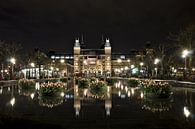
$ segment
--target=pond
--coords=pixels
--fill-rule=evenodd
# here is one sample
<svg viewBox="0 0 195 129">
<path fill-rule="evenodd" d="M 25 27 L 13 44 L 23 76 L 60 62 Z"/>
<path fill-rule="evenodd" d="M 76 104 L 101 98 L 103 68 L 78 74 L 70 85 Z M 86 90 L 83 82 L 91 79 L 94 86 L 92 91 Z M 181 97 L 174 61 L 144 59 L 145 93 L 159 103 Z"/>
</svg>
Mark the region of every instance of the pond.
<svg viewBox="0 0 195 129">
<path fill-rule="evenodd" d="M 120 87 L 116 84 L 108 87 L 106 95 L 103 97 L 92 96 L 86 88 L 82 90 L 71 80 L 66 83 L 64 91 L 59 96 L 51 97 L 52 96 L 47 97 L 41 96 L 39 93 L 40 84 L 37 82 L 34 89 L 22 89 L 17 86 L 0 86 L 0 128 L 37 128 L 69 128 L 73 129 L 77 128 L 90 129 L 110 128 L 123 129 L 121 128 L 144 129 L 161 128 L 172 129 L 195 128 L 195 89 L 178 87 L 173 87 L 172 89 L 173 95 L 168 99 L 150 99 L 146 98 L 143 92 L 138 88 L 127 88 L 123 82 L 118 80 L 121 86 Z"/>
</svg>

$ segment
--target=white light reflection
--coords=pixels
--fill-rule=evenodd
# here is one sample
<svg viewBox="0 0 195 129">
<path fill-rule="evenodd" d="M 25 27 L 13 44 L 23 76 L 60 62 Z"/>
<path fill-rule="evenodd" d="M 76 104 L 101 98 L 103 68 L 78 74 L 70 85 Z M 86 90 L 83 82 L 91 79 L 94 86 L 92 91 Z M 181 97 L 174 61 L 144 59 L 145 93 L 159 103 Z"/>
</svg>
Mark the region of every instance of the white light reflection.
<svg viewBox="0 0 195 129">
<path fill-rule="evenodd" d="M 128 88 L 129 87 L 125 86 L 125 91 L 128 92 Z"/>
<path fill-rule="evenodd" d="M 4 93 L 3 92 L 3 88 L 0 89 L 0 94 Z"/>
<path fill-rule="evenodd" d="M 132 95 L 134 95 L 134 89 L 132 87 L 131 90 Z"/>
<path fill-rule="evenodd" d="M 128 97 L 132 96 L 131 95 L 131 92 L 129 90 L 128 92 Z"/>
<path fill-rule="evenodd" d="M 83 96 L 87 96 L 88 89 L 84 89 L 83 94 L 85 95 Z"/>
<path fill-rule="evenodd" d="M 40 88 L 40 83 L 38 82 L 36 82 L 35 87 L 36 90 L 39 90 Z"/>
<path fill-rule="evenodd" d="M 122 86 L 121 84 L 121 90 L 125 89 L 124 88 L 123 84 Z"/>
<path fill-rule="evenodd" d="M 144 95 L 142 91 L 140 95 L 141 99 L 143 99 Z"/>
<path fill-rule="evenodd" d="M 185 117 L 188 118 L 190 115 L 191 114 L 188 108 L 185 106 L 183 110 L 184 112 Z"/>
<path fill-rule="evenodd" d="M 11 106 L 14 106 L 15 104 L 15 98 L 12 98 L 10 101 Z"/>
<path fill-rule="evenodd" d="M 120 98 L 121 94 L 121 91 L 118 91 L 118 95 Z"/>
<path fill-rule="evenodd" d="M 30 95 L 31 99 L 34 99 L 35 94 L 33 93 Z"/>
<path fill-rule="evenodd" d="M 9 93 L 11 89 L 10 88 L 9 86 L 8 89 Z"/>
</svg>

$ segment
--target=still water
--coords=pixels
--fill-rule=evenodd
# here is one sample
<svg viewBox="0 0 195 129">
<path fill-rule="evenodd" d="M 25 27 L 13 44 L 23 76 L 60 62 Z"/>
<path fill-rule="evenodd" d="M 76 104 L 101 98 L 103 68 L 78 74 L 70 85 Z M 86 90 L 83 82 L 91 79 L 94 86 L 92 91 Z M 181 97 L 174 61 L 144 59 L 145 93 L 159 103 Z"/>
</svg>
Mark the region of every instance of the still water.
<svg viewBox="0 0 195 129">
<path fill-rule="evenodd" d="M 125 128 L 138 129 L 164 128 L 181 129 L 195 128 L 195 89 L 178 87 L 173 87 L 173 96 L 169 99 L 165 100 L 149 99 L 145 98 L 144 93 L 138 89 L 130 89 L 123 85 L 119 87 L 116 85 L 107 88 L 107 93 L 104 98 L 99 98 L 88 95 L 88 89 L 81 90 L 70 80 L 66 85 L 66 92 L 61 93 L 61 97 L 41 97 L 38 92 L 39 88 L 39 83 L 36 83 L 35 89 L 31 90 L 23 90 L 16 86 L 0 86 L 0 128 L 37 128 L 86 128 L 96 129 L 103 128 L 114 128 L 121 129 Z"/>
</svg>

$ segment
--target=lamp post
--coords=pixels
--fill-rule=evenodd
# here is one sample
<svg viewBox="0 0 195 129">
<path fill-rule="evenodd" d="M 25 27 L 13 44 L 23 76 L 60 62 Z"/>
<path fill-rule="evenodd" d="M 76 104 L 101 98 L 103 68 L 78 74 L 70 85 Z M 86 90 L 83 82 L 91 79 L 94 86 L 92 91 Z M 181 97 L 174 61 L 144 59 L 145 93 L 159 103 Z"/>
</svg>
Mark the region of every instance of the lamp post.
<svg viewBox="0 0 195 129">
<path fill-rule="evenodd" d="M 158 70 L 157 66 L 160 61 L 160 59 L 156 58 L 154 61 L 154 65 L 156 66 L 154 70 L 155 70 L 156 74 L 155 75 L 156 79 L 158 76 Z"/>
<path fill-rule="evenodd" d="M 14 75 L 14 66 L 16 63 L 16 59 L 12 57 L 11 59 L 10 57 L 10 61 L 12 65 L 11 68 L 11 79 L 13 79 Z"/>
<path fill-rule="evenodd" d="M 142 66 L 145 64 L 142 62 L 140 62 L 140 74 L 142 77 L 142 71 L 141 73 L 142 70 Z"/>
<path fill-rule="evenodd" d="M 187 69 L 187 57 L 189 54 L 189 50 L 185 49 L 186 50 L 183 50 L 182 54 L 182 58 L 184 58 L 185 64 L 184 73 L 184 77 L 186 77 Z"/>
<path fill-rule="evenodd" d="M 32 68 L 32 76 L 33 78 L 33 73 L 35 70 L 34 76 L 36 79 L 36 68 L 34 71 L 35 65 L 36 64 L 32 62 L 30 65 Z"/>
</svg>

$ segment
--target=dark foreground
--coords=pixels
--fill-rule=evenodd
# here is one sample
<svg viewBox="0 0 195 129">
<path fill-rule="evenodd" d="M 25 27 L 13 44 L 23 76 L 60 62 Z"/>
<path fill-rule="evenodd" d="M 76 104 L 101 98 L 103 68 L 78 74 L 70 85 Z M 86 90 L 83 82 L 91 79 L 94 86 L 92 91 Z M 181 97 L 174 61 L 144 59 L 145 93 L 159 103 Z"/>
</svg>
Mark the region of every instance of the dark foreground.
<svg viewBox="0 0 195 129">
<path fill-rule="evenodd" d="M 133 94 L 128 94 L 127 92 L 114 88 L 112 90 L 111 94 L 111 98 L 103 99 L 88 98 L 80 99 L 76 98 L 73 91 L 71 91 L 65 95 L 65 97 L 60 100 L 44 100 L 37 95 L 36 91 L 34 97 L 31 96 L 31 93 L 19 93 L 16 86 L 14 91 L 7 88 L 3 88 L 3 92 L 0 96 L 0 129 L 5 129 L 9 128 L 16 129 L 55 129 L 60 128 L 77 129 L 77 128 L 84 129 L 127 129 L 125 128 L 134 129 L 195 129 L 195 90 L 187 88 L 173 88 L 173 97 L 167 100 L 149 100 L 145 98 L 140 97 L 140 91 L 138 90 Z M 15 98 L 15 103 L 12 107 L 10 104 L 10 99 L 14 96 Z M 79 106 L 80 106 L 79 112 L 76 112 Z M 187 109 L 188 113 L 183 109 Z M 52 104 L 54 106 L 51 108 Z"/>
</svg>

